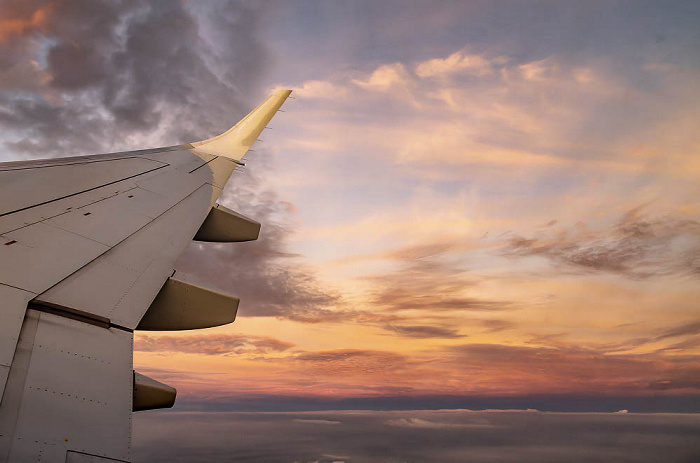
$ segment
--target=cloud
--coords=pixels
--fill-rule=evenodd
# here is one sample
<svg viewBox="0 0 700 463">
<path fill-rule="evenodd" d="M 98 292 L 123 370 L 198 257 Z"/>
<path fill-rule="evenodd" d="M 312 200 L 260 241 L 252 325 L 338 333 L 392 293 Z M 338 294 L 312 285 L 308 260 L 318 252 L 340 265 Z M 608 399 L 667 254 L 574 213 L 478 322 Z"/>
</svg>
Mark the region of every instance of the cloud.
<svg viewBox="0 0 700 463">
<path fill-rule="evenodd" d="M 489 60 L 480 55 L 469 54 L 464 51 L 457 51 L 445 59 L 435 58 L 422 62 L 416 65 L 415 70 L 416 75 L 422 78 L 433 77 L 439 77 L 461 72 L 481 76 L 491 74 L 493 71 Z"/>
<path fill-rule="evenodd" d="M 580 52 L 591 42 L 634 43 L 652 36 L 646 22 L 631 36 L 623 26 L 590 32 L 580 18 L 600 18 L 600 8 L 582 8 L 562 19 L 558 9 L 497 8 L 489 14 L 479 5 L 375 6 L 371 32 L 346 19 L 368 16 L 364 8 L 308 5 L 294 8 L 274 3 L 201 3 L 170 1 L 145 4 L 119 1 L 7 2 L 0 6 L 0 119 L 11 154 L 28 156 L 73 154 L 190 141 L 223 131 L 253 105 L 273 59 L 299 89 L 299 115 L 288 126 L 296 152 L 281 161 L 296 204 L 284 203 L 257 172 L 274 153 L 263 150 L 249 156 L 254 159 L 221 199 L 223 203 L 264 223 L 261 238 L 255 243 L 193 244 L 177 267 L 241 298 L 240 316 L 274 317 L 303 322 L 364 323 L 346 350 L 340 335 L 328 344 L 326 326 L 314 326 L 300 351 L 253 337 L 144 339 L 139 348 L 227 356 L 202 359 L 233 372 L 231 352 L 263 358 L 237 381 L 232 372 L 212 396 L 236 391 L 302 390 L 308 394 L 407 395 L 422 391 L 456 393 L 586 389 L 652 394 L 696 390 L 692 376 L 681 374 L 682 364 L 695 375 L 697 358 L 675 351 L 696 347 L 692 333 L 674 325 L 691 298 L 651 297 L 653 290 L 624 281 L 640 293 L 611 302 L 601 294 L 599 313 L 550 302 L 551 280 L 533 281 L 529 259 L 501 259 L 473 242 L 488 229 L 550 222 L 549 231 L 515 231 L 508 237 L 520 240 L 502 244 L 509 257 L 539 257 L 565 271 L 575 295 L 594 295 L 578 275 L 602 272 L 649 280 L 655 275 L 670 275 L 679 289 L 697 274 L 695 185 L 699 163 L 691 154 L 697 144 L 697 71 L 686 63 L 665 63 L 678 55 L 656 43 L 618 55 Z M 361 260 L 359 290 L 348 299 L 323 282 L 323 269 L 295 253 L 294 228 L 322 222 L 349 253 L 372 241 L 372 259 Z M 610 228 L 569 228 L 554 206 L 590 224 L 595 201 L 612 207 L 655 194 L 686 214 L 650 217 L 642 213 Z M 650 329 L 631 341 L 605 327 L 619 324 L 606 309 L 619 301 L 625 317 L 658 326 L 658 317 L 668 317 L 669 331 Z M 296 29 L 311 44 L 279 61 Z M 423 41 L 416 24 L 450 37 L 449 44 Z M 667 346 L 646 354 L 619 354 L 624 349 L 653 342 Z M 528 339 L 524 323 L 545 325 L 550 338 Z M 335 54 L 340 67 L 318 66 L 318 53 Z M 339 44 L 363 47 L 361 58 L 337 53 Z M 440 191 L 443 197 L 460 197 L 460 202 L 435 202 L 425 191 Z M 439 346 L 475 340 L 462 351 Z M 355 30 L 345 36 L 333 26 L 343 22 Z M 525 299 L 536 293 L 548 302 L 536 306 Z M 264 379 L 262 364 L 283 372 Z M 644 13 L 658 24 L 669 24 L 666 16 Z M 295 8 L 303 23 L 294 23 L 286 12 Z M 332 247 L 312 243 L 318 257 Z M 322 42 L 323 31 L 332 31 L 336 41 Z M 210 388 L 213 376 L 200 381 L 200 390 Z M 500 39 L 489 44 L 481 38 L 496 35 Z M 377 39 L 383 47 L 366 52 Z M 605 14 L 608 27 L 618 19 Z M 414 206 L 408 219 L 403 206 Z M 433 342 L 434 349 L 416 350 Z M 308 198 L 306 210 L 298 198 Z"/>
<path fill-rule="evenodd" d="M 682 360 L 661 354 L 617 354 L 607 351 L 603 345 L 600 349 L 561 344 L 558 348 L 502 345 L 498 344 L 474 344 L 445 347 L 449 362 L 472 373 L 470 379 L 474 385 L 493 391 L 497 390 L 523 393 L 547 390 L 551 393 L 590 393 L 594 391 L 605 391 L 610 394 L 619 393 L 643 393 L 648 390 L 663 390 L 674 389 L 692 392 L 700 388 L 697 376 L 700 357 L 696 355 L 686 355 Z"/>
<path fill-rule="evenodd" d="M 219 202 L 262 223 L 261 233 L 257 241 L 246 243 L 223 244 L 193 243 L 181 256 L 176 265 L 179 270 L 192 275 L 196 279 L 235 295 L 241 299 L 239 316 L 271 316 L 312 323 L 343 320 L 344 313 L 333 309 L 339 302 L 339 296 L 328 290 L 317 280 L 312 269 L 303 263 L 303 258 L 288 251 L 288 243 L 292 228 L 289 221 L 292 210 L 289 203 L 279 200 L 274 190 L 266 188 L 258 172 L 268 168 L 264 151 L 256 151 L 254 162 L 240 175 L 232 179 L 230 188 L 225 190 Z"/>
<path fill-rule="evenodd" d="M 14 153 L 32 157 L 84 154 L 102 151 L 194 141 L 224 130 L 242 115 L 252 102 L 247 95 L 260 93 L 257 82 L 267 66 L 267 51 L 257 37 L 256 29 L 263 7 L 238 4 L 188 6 L 184 2 L 169 0 L 146 4 L 118 1 L 81 0 L 72 2 L 29 1 L 5 4 L 0 11 L 0 52 L 2 92 L 0 96 L 0 124 L 9 130 L 5 141 Z M 225 48 L 215 48 L 206 40 L 208 36 L 229 40 Z M 226 60 L 228 69 L 224 72 L 216 67 L 217 60 Z"/>
<path fill-rule="evenodd" d="M 419 418 L 400 418 L 385 421 L 387 425 L 401 427 L 423 429 L 454 429 L 477 428 L 490 428 L 494 426 L 488 420 L 475 420 L 475 422 L 467 423 L 441 422 L 427 420 Z"/>
<path fill-rule="evenodd" d="M 46 26 L 47 17 L 51 12 L 53 5 L 49 3 L 38 8 L 34 8 L 32 4 L 37 2 L 23 2 L 23 5 L 10 4 L 6 4 L 0 7 L 0 43 L 4 43 L 23 35 L 31 31 L 41 31 L 45 30 Z"/>
<path fill-rule="evenodd" d="M 405 325 L 387 324 L 382 327 L 386 330 L 391 331 L 403 337 L 424 338 L 457 338 L 466 337 L 466 335 L 459 334 L 459 329 L 425 325 Z"/>
<path fill-rule="evenodd" d="M 352 81 L 360 87 L 366 90 L 384 92 L 393 89 L 397 89 L 406 90 L 410 84 L 411 78 L 408 72 L 401 63 L 390 64 L 382 65 L 372 72 L 366 80 L 356 79 Z"/>
<path fill-rule="evenodd" d="M 490 332 L 498 332 L 503 331 L 510 330 L 516 327 L 516 324 L 512 321 L 496 319 L 488 319 L 480 321 L 483 326 Z"/>
<path fill-rule="evenodd" d="M 666 329 L 653 340 L 661 340 L 675 337 L 696 335 L 700 334 L 700 321 L 695 322 L 686 323 L 673 327 Z"/>
<path fill-rule="evenodd" d="M 665 73 L 649 70 L 647 61 L 624 65 L 605 57 L 580 56 L 576 61 L 565 53 L 502 54 L 497 46 L 493 50 L 476 53 L 461 49 L 447 56 L 380 64 L 368 71 L 349 71 L 307 81 L 309 86 L 342 89 L 343 100 L 319 107 L 315 102 L 305 107 L 307 116 L 296 132 L 305 132 L 321 145 L 351 146 L 352 157 L 365 158 L 374 165 L 383 160 L 402 175 L 442 182 L 475 179 L 495 181 L 507 177 L 520 181 L 562 183 L 562 177 L 569 178 L 568 186 L 583 178 L 604 178 L 605 183 L 619 182 L 623 185 L 667 180 L 677 176 L 689 178 L 691 172 L 697 173 L 699 164 L 678 147 L 697 145 L 697 138 L 689 128 L 692 110 L 698 103 L 695 99 L 696 71 L 689 66 L 673 67 Z M 345 182 L 354 175 L 345 169 L 343 173 Z M 356 173 L 366 180 L 367 172 Z M 670 190 L 679 188 L 669 182 Z"/>
<path fill-rule="evenodd" d="M 540 82 L 553 79 L 559 68 L 548 59 L 531 62 L 520 65 L 516 68 L 525 81 L 531 81 Z"/>
<path fill-rule="evenodd" d="M 373 305 L 395 312 L 422 310 L 435 313 L 455 311 L 495 311 L 511 309 L 513 305 L 507 301 L 489 300 L 469 295 L 469 290 L 478 286 L 478 280 L 452 260 L 463 249 L 460 244 L 452 243 L 410 245 L 387 252 L 384 256 L 397 262 L 399 269 L 384 274 L 362 277 L 373 285 L 371 300 Z"/>
<path fill-rule="evenodd" d="M 294 95 L 302 98 L 311 99 L 335 99 L 348 97 L 347 96 L 349 92 L 348 88 L 334 84 L 328 81 L 316 80 L 309 81 L 305 81 L 302 86 L 294 89 Z"/>
<path fill-rule="evenodd" d="M 354 411 L 341 412 L 242 413 L 220 412 L 152 412 L 134 415 L 134 462 L 249 462 L 315 462 L 328 463 L 339 460 L 373 463 L 423 461 L 454 463 L 469 461 L 515 463 L 614 461 L 622 456 L 639 463 L 669 462 L 680 463 L 695 461 L 700 454 L 696 443 L 700 427 L 696 414 L 683 414 L 543 413 L 534 418 L 530 413 L 508 412 L 432 411 Z M 310 427 L 309 422 L 342 422 L 342 425 L 321 425 Z"/>
<path fill-rule="evenodd" d="M 697 275 L 700 269 L 700 223 L 695 220 L 681 216 L 649 217 L 643 213 L 643 207 L 637 207 L 625 213 L 617 223 L 605 230 L 590 230 L 581 224 L 578 229 L 561 231 L 528 238 L 518 236 L 512 237 L 502 250 L 503 255 L 514 257 L 542 256 L 557 264 L 566 266 L 569 270 L 583 272 L 606 272 L 619 274 L 632 278 L 647 278 L 672 274 L 679 274 Z"/>
<path fill-rule="evenodd" d="M 649 383 L 648 388 L 655 391 L 682 390 L 700 390 L 700 380 L 697 379 L 700 373 L 700 369 L 695 369 L 686 373 L 689 373 L 684 377 L 671 380 L 659 380 Z"/>
<path fill-rule="evenodd" d="M 256 354 L 260 355 L 288 351 L 294 344 L 273 338 L 238 334 L 210 334 L 179 336 L 154 336 L 139 334 L 135 337 L 134 346 L 134 351 L 147 352 L 179 352 L 193 354 L 215 355 L 242 354 Z"/>
<path fill-rule="evenodd" d="M 392 352 L 354 349 L 339 349 L 337 350 L 305 352 L 295 355 L 293 359 L 298 365 L 306 371 L 312 371 L 316 375 L 343 376 L 347 375 L 354 376 L 359 375 L 365 377 L 374 375 L 384 377 L 409 367 L 406 357 L 400 354 Z"/>
<path fill-rule="evenodd" d="M 359 358 L 376 358 L 378 354 L 381 358 L 388 358 L 386 353 L 358 350 L 334 350 L 332 351 L 306 352 L 297 355 L 297 360 L 303 361 L 327 363 L 337 362 L 339 361 L 343 362 L 350 359 Z"/>
<path fill-rule="evenodd" d="M 340 421 L 329 420 L 311 419 L 293 419 L 294 422 L 310 424 L 325 425 L 338 425 L 343 423 Z M 336 458 L 344 458 L 342 457 L 333 457 Z"/>
<path fill-rule="evenodd" d="M 260 25 L 268 6 L 239 3 L 190 4 L 176 0 L 167 0 L 143 4 L 117 1 L 81 0 L 73 2 L 13 2 L 0 9 L 0 24 L 11 24 L 0 37 L 0 83 L 0 126 L 6 129 L 5 145 L 13 152 L 27 157 L 64 156 L 190 142 L 223 132 L 255 105 L 254 96 L 263 94 L 259 83 L 270 61 L 267 47 L 260 37 Z M 337 298 L 323 289 L 310 271 L 286 248 L 291 226 L 284 221 L 294 212 L 256 177 L 251 166 L 243 175 L 237 173 L 232 182 L 236 185 L 222 196 L 223 203 L 245 211 L 264 224 L 257 243 L 234 245 L 191 245 L 178 265 L 197 276 L 241 297 L 240 315 L 279 316 L 314 322 L 336 317 L 328 308 Z M 256 153 L 256 163 L 264 163 L 264 151 Z"/>
</svg>

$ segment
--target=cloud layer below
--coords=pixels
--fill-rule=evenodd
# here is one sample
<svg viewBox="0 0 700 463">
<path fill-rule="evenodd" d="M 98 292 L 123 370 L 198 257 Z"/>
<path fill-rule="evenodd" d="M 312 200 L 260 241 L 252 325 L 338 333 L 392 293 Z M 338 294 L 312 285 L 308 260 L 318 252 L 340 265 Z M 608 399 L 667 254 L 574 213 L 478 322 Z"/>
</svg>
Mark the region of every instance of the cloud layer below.
<svg viewBox="0 0 700 463">
<path fill-rule="evenodd" d="M 416 411 L 402 412 L 348 412 L 285 413 L 152 413 L 134 416 L 134 462 L 254 462 L 258 463 L 301 462 L 354 462 L 381 463 L 389 461 L 490 462 L 608 462 L 623 458 L 642 463 L 649 462 L 685 463 L 700 458 L 700 449 L 696 438 L 700 428 L 700 415 L 572 414 L 555 414 L 532 411 L 523 412 Z"/>
</svg>

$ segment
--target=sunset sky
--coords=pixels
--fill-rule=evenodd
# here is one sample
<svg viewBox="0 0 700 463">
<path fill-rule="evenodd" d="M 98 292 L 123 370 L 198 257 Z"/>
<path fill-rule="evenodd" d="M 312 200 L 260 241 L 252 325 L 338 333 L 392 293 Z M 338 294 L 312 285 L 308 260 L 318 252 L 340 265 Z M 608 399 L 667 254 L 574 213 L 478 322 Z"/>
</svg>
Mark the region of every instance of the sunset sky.
<svg viewBox="0 0 700 463">
<path fill-rule="evenodd" d="M 198 409 L 318 408 L 466 407 L 488 397 L 488 408 L 547 408 L 547 397 L 564 410 L 582 397 L 594 397 L 592 408 L 632 403 L 642 409 L 700 412 L 700 2 L 494 2 L 386 1 L 207 2 L 31 1 L 0 3 L 0 161 L 121 151 L 202 140 L 226 130 L 276 88 L 293 88 L 293 95 L 246 158 L 247 168 L 235 173 L 220 202 L 264 224 L 258 242 L 237 244 L 192 244 L 177 266 L 193 279 L 242 298 L 236 323 L 208 330 L 176 333 L 138 332 L 135 338 L 134 369 L 178 388 L 178 407 Z"/>
</svg>

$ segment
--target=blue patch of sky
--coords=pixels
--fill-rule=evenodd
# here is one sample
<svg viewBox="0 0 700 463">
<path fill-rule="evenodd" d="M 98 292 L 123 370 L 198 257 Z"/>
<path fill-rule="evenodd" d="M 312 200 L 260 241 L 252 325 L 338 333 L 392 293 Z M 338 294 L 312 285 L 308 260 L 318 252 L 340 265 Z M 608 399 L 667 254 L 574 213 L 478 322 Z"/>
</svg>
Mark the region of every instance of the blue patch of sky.
<svg viewBox="0 0 700 463">
<path fill-rule="evenodd" d="M 700 45 L 700 3 L 689 1 L 661 2 L 645 1 L 591 2 L 492 1 L 468 2 L 413 2 L 397 1 L 369 2 L 365 1 L 341 2 L 302 1 L 282 4 L 266 33 L 278 59 L 277 68 L 291 81 L 323 78 L 328 73 L 391 62 L 412 63 L 426 59 L 445 56 L 465 47 L 474 53 L 484 53 L 492 57 L 504 55 L 516 62 L 529 62 L 552 56 L 578 64 L 606 59 L 616 71 L 634 75 L 642 62 L 657 61 L 693 67 L 700 67 L 700 55 L 696 52 Z M 637 85 L 646 85 L 641 78 Z"/>
</svg>

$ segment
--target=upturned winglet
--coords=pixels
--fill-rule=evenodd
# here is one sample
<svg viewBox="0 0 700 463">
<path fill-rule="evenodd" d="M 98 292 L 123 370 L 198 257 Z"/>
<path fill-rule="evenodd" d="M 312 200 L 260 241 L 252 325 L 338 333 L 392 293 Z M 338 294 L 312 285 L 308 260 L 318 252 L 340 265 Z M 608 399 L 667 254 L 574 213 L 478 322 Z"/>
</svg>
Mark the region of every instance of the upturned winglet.
<svg viewBox="0 0 700 463">
<path fill-rule="evenodd" d="M 291 90 L 280 90 L 273 93 L 257 107 L 230 129 L 222 134 L 209 139 L 190 144 L 194 150 L 212 155 L 225 157 L 239 161 L 256 140 L 275 114 L 292 92 Z"/>
</svg>

